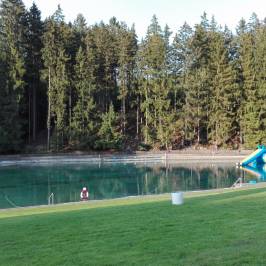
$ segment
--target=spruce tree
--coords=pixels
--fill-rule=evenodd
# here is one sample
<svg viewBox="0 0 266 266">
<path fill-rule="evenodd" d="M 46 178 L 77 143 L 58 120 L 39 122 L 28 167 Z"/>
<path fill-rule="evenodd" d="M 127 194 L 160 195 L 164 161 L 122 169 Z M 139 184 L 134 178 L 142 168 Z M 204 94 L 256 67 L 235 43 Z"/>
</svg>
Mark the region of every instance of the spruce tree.
<svg viewBox="0 0 266 266">
<path fill-rule="evenodd" d="M 139 64 L 141 68 L 141 89 L 142 101 L 141 108 L 144 113 L 145 125 L 142 127 L 144 140 L 145 143 L 153 145 L 158 142 L 159 147 L 163 147 L 168 146 L 169 140 L 171 134 L 163 135 L 163 128 L 167 127 L 171 122 L 168 118 L 168 114 L 170 106 L 168 81 L 167 60 L 167 49 L 166 42 L 164 38 L 156 16 L 153 16 L 151 24 L 148 28 L 147 35 L 141 46 L 139 56 L 140 60 Z M 164 140 L 167 135 L 168 140 Z"/>
<path fill-rule="evenodd" d="M 1 107 L 0 117 L 1 121 L 0 130 L 0 150 L 5 151 L 17 151 L 21 149 L 23 144 L 23 138 L 26 131 L 25 126 L 25 107 L 26 103 L 25 94 L 25 79 L 24 79 L 26 70 L 25 66 L 26 38 L 27 23 L 25 7 L 21 0 L 2 0 L 0 8 L 0 25 L 1 31 L 0 35 L 1 53 L 1 72 L 3 75 L 0 89 Z"/>
<path fill-rule="evenodd" d="M 188 123 L 184 109 L 185 104 L 188 85 L 189 73 L 192 62 L 192 52 L 190 43 L 192 39 L 193 32 L 191 27 L 185 22 L 173 39 L 170 62 L 171 66 L 171 73 L 173 82 L 172 95 L 171 99 L 173 108 L 175 110 L 177 122 L 177 137 L 176 144 L 180 147 L 184 147 L 185 143 L 185 137 L 187 140 L 191 140 L 190 131 Z"/>
<path fill-rule="evenodd" d="M 87 29 L 87 25 L 85 17 L 84 17 L 81 13 L 77 15 L 77 17 L 74 22 L 74 28 L 76 32 L 80 34 L 80 41 L 84 35 L 85 34 Z"/>
<path fill-rule="evenodd" d="M 28 95 L 29 103 L 28 101 L 29 129 L 29 138 L 36 142 L 36 135 L 39 128 L 44 128 L 42 124 L 42 119 L 41 108 L 45 106 L 44 101 L 39 97 L 44 97 L 44 95 L 40 78 L 41 74 L 41 70 L 43 66 L 42 62 L 41 53 L 42 46 L 43 24 L 41 20 L 41 13 L 34 2 L 28 13 L 28 26 L 29 28 L 27 32 L 27 55 L 26 60 L 27 72 L 26 76 L 27 82 Z"/>
<path fill-rule="evenodd" d="M 225 146 L 240 142 L 246 147 L 253 148 L 260 142 L 266 142 L 266 106 L 265 102 L 266 80 L 266 23 L 253 14 L 247 24 L 242 18 L 234 36 L 228 29 L 219 27 L 214 17 L 209 21 L 206 13 L 201 17 L 201 21 L 192 28 L 185 22 L 171 43 L 171 31 L 167 25 L 162 29 L 156 16 L 153 16 L 144 39 L 138 43 L 134 27 L 130 29 L 124 22 L 120 22 L 113 16 L 109 22 L 87 26 L 85 19 L 80 13 L 73 23 L 65 23 L 63 11 L 59 5 L 55 13 L 43 23 L 40 12 L 34 3 L 27 13 L 21 0 L 2 0 L 0 7 L 0 136 L 0 152 L 20 151 L 26 143 L 33 144 L 41 134 L 47 119 L 47 150 L 59 150 L 71 144 L 71 148 L 84 148 L 111 149 L 120 148 L 128 144 L 137 146 L 145 143 L 150 147 L 162 149 L 199 144 L 215 144 L 219 146 Z"/>
<path fill-rule="evenodd" d="M 209 112 L 210 81 L 209 70 L 210 51 L 209 40 L 209 28 L 205 14 L 202 16 L 202 22 L 195 27 L 195 31 L 191 39 L 189 47 L 192 59 L 185 77 L 185 95 L 184 114 L 185 112 L 184 118 L 186 122 L 186 134 L 190 143 L 203 144 L 207 142 L 208 137 L 207 132 Z"/>
<path fill-rule="evenodd" d="M 243 142 L 245 146 L 251 148 L 255 146 L 260 141 L 260 137 L 258 133 L 260 121 L 259 120 L 260 107 L 257 103 L 258 96 L 257 83 L 257 76 L 255 64 L 255 58 L 254 35 L 248 29 L 245 23 L 242 19 L 239 24 L 238 31 L 238 43 L 239 47 L 238 52 L 238 60 L 241 71 L 241 82 L 242 94 L 241 117 L 241 137 Z"/>
<path fill-rule="evenodd" d="M 86 41 L 87 45 L 89 45 L 96 55 L 96 59 L 97 65 L 95 65 L 96 85 L 96 89 L 95 100 L 97 108 L 100 112 L 108 112 L 111 101 L 115 101 L 117 98 L 117 78 L 118 56 L 118 52 L 117 37 L 115 29 L 116 25 L 107 25 L 102 22 L 98 25 L 94 25 L 88 32 L 86 37 Z"/>
<path fill-rule="evenodd" d="M 98 135 L 98 139 L 95 143 L 95 148 L 98 149 L 104 149 L 102 150 L 111 149 L 120 149 L 122 146 L 123 137 L 121 133 L 120 132 L 118 122 L 119 122 L 117 114 L 115 113 L 113 104 L 111 103 L 109 107 L 109 111 L 101 115 L 101 127 L 99 128 Z"/>
<path fill-rule="evenodd" d="M 92 55 L 89 50 L 87 54 L 82 47 L 80 47 L 76 56 L 75 75 L 73 81 L 75 87 L 75 91 L 77 99 L 73 110 L 73 114 L 71 122 L 71 133 L 73 137 L 72 140 L 77 146 L 81 147 L 85 147 L 92 146 L 92 142 L 94 138 L 95 130 L 95 106 L 94 102 L 93 95 L 95 88 L 95 80 L 92 65 L 93 61 Z"/>
<path fill-rule="evenodd" d="M 217 146 L 223 145 L 231 141 L 238 135 L 238 129 L 237 125 L 238 115 L 237 100 L 239 97 L 239 87 L 237 83 L 237 73 L 232 62 L 230 62 L 229 51 L 224 34 L 216 29 L 213 29 L 211 33 L 210 44 L 210 62 L 211 84 L 210 105 L 208 127 L 208 133 L 209 141 Z"/>
<path fill-rule="evenodd" d="M 44 69 L 43 73 L 48 85 L 48 103 L 47 126 L 48 131 L 47 136 L 47 143 L 48 151 L 50 148 L 50 140 L 52 132 L 52 125 L 55 125 L 53 133 L 56 151 L 62 148 L 67 135 L 66 128 L 68 127 L 67 112 L 68 93 L 70 84 L 68 66 L 69 57 L 66 53 L 65 25 L 63 21 L 64 18 L 60 6 L 53 16 L 46 21 L 45 34 L 44 32 L 43 40 L 44 46 L 42 50 L 42 55 L 44 62 L 45 69 Z"/>
<path fill-rule="evenodd" d="M 258 135 L 257 138 L 261 143 L 266 143 L 266 105 L 265 101 L 266 97 L 266 26 L 264 25 L 260 25 L 260 27 L 258 27 L 256 31 L 255 42 L 255 56 L 256 60 L 255 69 L 255 73 L 257 73 L 257 89 L 256 106 L 260 107 L 258 117 L 259 124 L 258 131 L 255 133 Z"/>
<path fill-rule="evenodd" d="M 133 89 L 134 81 L 134 73 L 137 48 L 137 42 L 135 32 L 128 29 L 126 25 L 122 25 L 119 31 L 119 41 L 118 46 L 119 44 L 118 63 L 118 81 L 119 93 L 118 98 L 121 102 L 121 128 L 124 135 L 126 134 L 127 120 L 127 108 L 129 104 L 127 100 L 131 90 Z"/>
</svg>

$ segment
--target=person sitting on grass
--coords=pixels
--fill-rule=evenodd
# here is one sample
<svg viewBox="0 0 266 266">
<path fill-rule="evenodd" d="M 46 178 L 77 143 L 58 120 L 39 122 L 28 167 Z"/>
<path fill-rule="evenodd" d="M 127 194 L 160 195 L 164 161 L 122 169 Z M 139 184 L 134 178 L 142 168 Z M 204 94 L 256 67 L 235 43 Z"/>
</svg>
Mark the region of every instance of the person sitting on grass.
<svg viewBox="0 0 266 266">
<path fill-rule="evenodd" d="M 80 200 L 85 201 L 87 201 L 89 198 L 89 193 L 86 187 L 83 187 L 83 188 L 80 194 Z"/>
</svg>

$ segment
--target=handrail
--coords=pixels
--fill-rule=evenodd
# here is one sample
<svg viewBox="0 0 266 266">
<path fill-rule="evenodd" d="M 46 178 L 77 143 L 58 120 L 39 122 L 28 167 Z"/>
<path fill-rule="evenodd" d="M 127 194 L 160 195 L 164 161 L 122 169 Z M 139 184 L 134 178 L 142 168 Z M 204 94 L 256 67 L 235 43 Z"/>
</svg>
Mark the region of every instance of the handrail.
<svg viewBox="0 0 266 266">
<path fill-rule="evenodd" d="M 238 187 L 242 187 L 243 181 L 243 180 L 240 176 L 234 183 L 231 187 L 233 188 Z"/>
<path fill-rule="evenodd" d="M 53 206 L 54 202 L 54 193 L 51 193 L 49 197 L 48 198 L 48 205 L 51 205 L 52 204 Z"/>
</svg>

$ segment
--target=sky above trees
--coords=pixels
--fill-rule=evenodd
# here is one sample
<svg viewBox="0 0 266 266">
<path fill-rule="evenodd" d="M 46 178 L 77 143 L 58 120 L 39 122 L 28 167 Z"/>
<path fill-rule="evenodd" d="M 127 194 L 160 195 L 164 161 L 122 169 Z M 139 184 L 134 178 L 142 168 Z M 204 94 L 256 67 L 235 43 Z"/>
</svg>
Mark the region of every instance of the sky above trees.
<svg viewBox="0 0 266 266">
<path fill-rule="evenodd" d="M 74 21 L 78 13 L 82 13 L 89 24 L 93 24 L 102 20 L 107 23 L 113 15 L 120 21 L 124 21 L 129 25 L 135 23 L 137 33 L 140 38 L 145 36 L 148 25 L 153 14 L 156 14 L 161 24 L 168 24 L 172 31 L 176 32 L 179 27 L 186 21 L 188 24 L 193 25 L 197 23 L 204 11 L 210 16 L 214 15 L 217 20 L 223 27 L 225 23 L 230 29 L 234 30 L 239 21 L 243 16 L 247 21 L 254 11 L 260 19 L 265 19 L 266 1 L 262 0 L 224 0 L 220 1 L 216 0 L 157 0 L 150 1 L 136 0 L 99 0 L 95 1 L 87 0 L 77 0 L 73 1 L 67 0 L 34 0 L 41 11 L 43 18 L 47 17 L 54 13 L 59 3 L 64 11 L 66 21 Z M 29 8 L 32 4 L 33 0 L 25 0 L 24 3 Z"/>
</svg>

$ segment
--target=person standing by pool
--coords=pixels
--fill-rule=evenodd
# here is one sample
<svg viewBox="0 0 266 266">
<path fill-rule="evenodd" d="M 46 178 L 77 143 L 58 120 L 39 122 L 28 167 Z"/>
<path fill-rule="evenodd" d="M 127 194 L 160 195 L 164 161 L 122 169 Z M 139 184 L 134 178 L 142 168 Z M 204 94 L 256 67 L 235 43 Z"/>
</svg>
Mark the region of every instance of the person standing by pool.
<svg viewBox="0 0 266 266">
<path fill-rule="evenodd" d="M 89 192 L 86 187 L 83 187 L 83 188 L 80 194 L 80 200 L 85 201 L 89 199 Z"/>
</svg>

